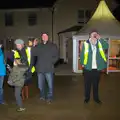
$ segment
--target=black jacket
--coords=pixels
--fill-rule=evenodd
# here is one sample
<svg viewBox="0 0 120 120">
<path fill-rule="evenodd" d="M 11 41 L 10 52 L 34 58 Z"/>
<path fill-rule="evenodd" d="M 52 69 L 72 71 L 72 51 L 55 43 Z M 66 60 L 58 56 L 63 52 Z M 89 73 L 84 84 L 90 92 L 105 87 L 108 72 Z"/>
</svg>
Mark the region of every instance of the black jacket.
<svg viewBox="0 0 120 120">
<path fill-rule="evenodd" d="M 50 42 L 48 42 L 45 44 L 41 43 L 37 46 L 32 49 L 31 56 L 31 63 L 30 67 L 31 69 L 33 65 L 36 67 L 36 71 L 39 72 L 45 73 L 46 72 L 54 72 L 54 65 L 57 61 L 59 58 L 59 53 L 56 45 Z"/>
</svg>

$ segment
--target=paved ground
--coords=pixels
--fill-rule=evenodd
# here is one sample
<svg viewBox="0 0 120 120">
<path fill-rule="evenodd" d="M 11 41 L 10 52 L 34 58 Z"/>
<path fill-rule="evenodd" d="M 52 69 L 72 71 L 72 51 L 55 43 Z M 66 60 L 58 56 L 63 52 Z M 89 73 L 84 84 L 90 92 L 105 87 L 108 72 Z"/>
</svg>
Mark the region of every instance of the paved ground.
<svg viewBox="0 0 120 120">
<path fill-rule="evenodd" d="M 57 76 L 56 75 L 54 84 L 55 86 L 54 92 L 55 96 L 54 101 L 51 105 L 46 104 L 45 102 L 41 102 L 39 99 L 39 91 L 38 91 L 36 82 L 34 82 L 32 86 L 30 88 L 30 96 L 28 100 L 24 101 L 24 104 L 27 109 L 25 112 L 21 113 L 17 113 L 16 110 L 16 105 L 12 104 L 14 100 L 13 89 L 8 87 L 6 83 L 5 86 L 5 98 L 9 105 L 5 106 L 0 105 L 0 120 L 120 120 L 120 74 L 118 73 L 114 74 L 106 75 L 102 75 L 102 77 L 100 83 L 100 93 L 101 99 L 104 103 L 102 105 L 98 105 L 94 103 L 92 99 L 88 105 L 83 104 L 83 92 L 84 94 L 83 87 L 83 76 Z M 33 80 L 36 81 L 36 79 Z"/>
<path fill-rule="evenodd" d="M 72 71 L 72 64 L 60 64 L 62 65 L 58 65 L 55 69 L 55 75 L 60 75 L 58 76 L 65 75 L 73 75 L 74 73 Z"/>
<path fill-rule="evenodd" d="M 73 71 L 72 63 L 68 63 L 70 64 L 64 64 L 58 65 L 55 69 L 55 75 L 64 76 L 76 76 L 81 74 L 75 73 Z"/>
</svg>

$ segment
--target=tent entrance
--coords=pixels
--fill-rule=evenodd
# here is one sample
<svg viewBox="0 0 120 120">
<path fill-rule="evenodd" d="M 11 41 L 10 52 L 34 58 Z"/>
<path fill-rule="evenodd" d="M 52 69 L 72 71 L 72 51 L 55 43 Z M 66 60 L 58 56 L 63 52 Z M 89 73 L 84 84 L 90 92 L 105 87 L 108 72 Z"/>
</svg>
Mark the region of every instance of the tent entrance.
<svg viewBox="0 0 120 120">
<path fill-rule="evenodd" d="M 108 72 L 120 72 L 120 39 L 118 40 L 111 40 L 109 41 L 110 45 L 109 43 L 110 47 L 109 45 L 109 51 L 108 64 Z"/>
</svg>

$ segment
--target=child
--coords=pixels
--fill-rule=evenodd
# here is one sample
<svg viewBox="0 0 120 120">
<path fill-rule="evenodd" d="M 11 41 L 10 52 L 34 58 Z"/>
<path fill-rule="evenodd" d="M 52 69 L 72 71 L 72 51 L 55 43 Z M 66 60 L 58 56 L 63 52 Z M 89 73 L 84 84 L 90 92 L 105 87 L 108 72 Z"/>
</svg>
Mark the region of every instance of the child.
<svg viewBox="0 0 120 120">
<path fill-rule="evenodd" d="M 24 85 L 25 80 L 26 78 L 25 73 L 28 68 L 27 66 L 21 63 L 20 59 L 15 59 L 14 62 L 14 67 L 12 69 L 8 79 L 8 84 L 15 87 L 15 96 L 17 104 L 19 108 L 16 110 L 19 112 L 21 112 L 25 110 L 25 108 L 23 106 L 21 95 L 22 89 Z"/>
</svg>

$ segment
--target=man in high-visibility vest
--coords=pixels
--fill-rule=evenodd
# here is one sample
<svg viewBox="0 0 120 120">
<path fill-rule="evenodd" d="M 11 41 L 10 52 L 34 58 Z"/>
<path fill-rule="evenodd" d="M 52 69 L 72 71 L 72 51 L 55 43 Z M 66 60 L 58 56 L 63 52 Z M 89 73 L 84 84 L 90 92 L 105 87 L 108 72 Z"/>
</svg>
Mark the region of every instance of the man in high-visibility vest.
<svg viewBox="0 0 120 120">
<path fill-rule="evenodd" d="M 93 98 L 96 103 L 100 104 L 102 103 L 99 98 L 98 91 L 98 89 L 100 77 L 101 70 L 105 69 L 106 67 L 107 69 L 107 59 L 104 51 L 107 49 L 108 49 L 108 43 L 105 41 L 106 40 L 101 38 L 97 31 L 92 31 L 90 34 L 90 38 L 86 41 L 83 43 L 82 49 L 80 55 L 80 62 L 83 68 L 84 77 L 85 97 L 84 103 L 88 103 L 90 99 L 91 84 L 92 86 L 93 84 Z"/>
<path fill-rule="evenodd" d="M 15 40 L 15 44 L 17 49 L 15 50 L 14 51 L 14 58 L 20 58 L 23 64 L 24 62 L 27 66 L 28 65 L 29 68 L 31 57 L 31 47 L 27 47 L 24 45 L 24 41 L 20 39 L 16 39 L 18 40 Z M 22 93 L 22 97 L 24 101 L 24 95 L 25 95 L 27 99 L 28 97 L 28 85 L 31 81 L 31 80 L 32 75 L 28 74 L 31 76 L 28 81 L 27 79 L 25 82 L 25 86 L 23 88 Z M 32 73 L 36 72 L 35 71 L 35 67 L 32 67 L 31 72 Z"/>
</svg>

